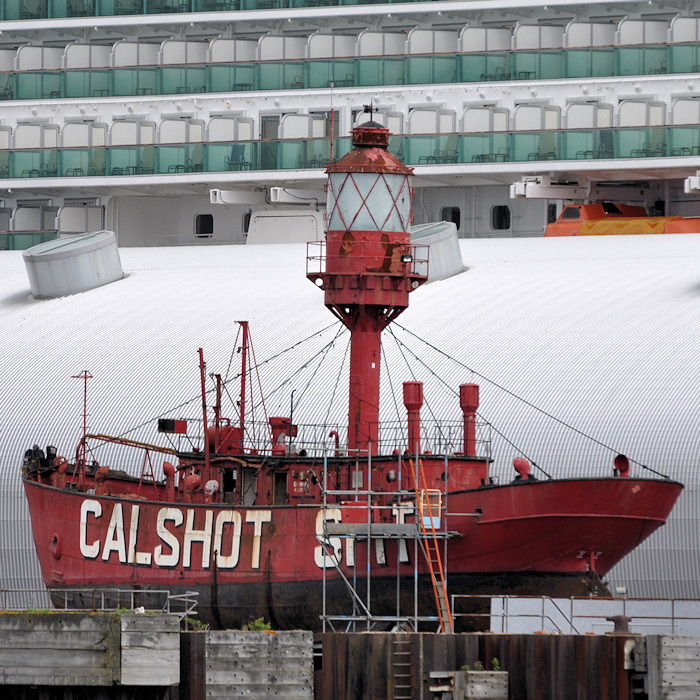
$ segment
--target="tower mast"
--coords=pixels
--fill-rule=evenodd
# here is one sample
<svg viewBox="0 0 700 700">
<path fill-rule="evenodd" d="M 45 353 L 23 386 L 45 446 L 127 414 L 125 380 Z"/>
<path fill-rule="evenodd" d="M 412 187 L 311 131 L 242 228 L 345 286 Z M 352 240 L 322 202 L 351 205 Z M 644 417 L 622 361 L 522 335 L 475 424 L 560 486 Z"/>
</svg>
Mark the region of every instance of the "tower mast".
<svg viewBox="0 0 700 700">
<path fill-rule="evenodd" d="M 329 222 L 323 259 L 325 263 L 320 272 L 307 274 L 325 293 L 325 305 L 351 330 L 351 344 L 348 422 L 348 446 L 351 451 L 375 451 L 378 440 L 381 333 L 408 305 L 408 294 L 427 280 L 427 254 L 423 260 L 416 260 L 415 249 L 411 244 L 409 227 L 412 215 L 411 170 L 388 151 L 390 132 L 378 123 L 370 121 L 352 129 L 353 149 L 337 162 L 328 165 L 327 209 Z"/>
</svg>

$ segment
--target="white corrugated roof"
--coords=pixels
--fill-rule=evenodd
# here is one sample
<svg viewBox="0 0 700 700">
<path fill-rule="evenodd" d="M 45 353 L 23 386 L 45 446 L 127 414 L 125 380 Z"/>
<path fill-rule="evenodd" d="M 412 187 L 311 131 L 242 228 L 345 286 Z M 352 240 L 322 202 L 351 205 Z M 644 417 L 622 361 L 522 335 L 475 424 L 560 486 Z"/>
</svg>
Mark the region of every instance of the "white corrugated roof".
<svg viewBox="0 0 700 700">
<path fill-rule="evenodd" d="M 687 488 L 669 524 L 615 570 L 609 579 L 626 584 L 631 595 L 678 595 L 700 597 L 700 576 L 687 563 L 700 561 L 697 460 L 700 453 L 700 416 L 697 381 L 700 358 L 700 235 L 461 241 L 465 273 L 418 289 L 394 330 L 400 349 L 386 333 L 384 343 L 392 384 L 400 396 L 400 381 L 416 378 L 426 381 L 426 400 L 439 415 L 459 420 L 458 399 L 444 397 L 433 371 L 455 389 L 463 381 L 481 382 L 481 412 L 550 474 L 557 476 L 579 467 L 592 475 L 611 470 L 613 453 L 589 444 L 521 404 L 470 369 L 630 457 L 683 481 Z M 239 247 L 121 249 L 125 278 L 100 288 L 60 299 L 32 300 L 21 252 L 0 252 L 0 345 L 4 357 L 1 400 L 0 476 L 3 488 L 0 535 L 0 587 L 14 587 L 39 578 L 26 519 L 19 478 L 22 453 L 33 444 L 56 444 L 63 453 L 73 449 L 82 425 L 82 386 L 70 376 L 89 369 L 89 427 L 100 432 L 121 433 L 195 397 L 169 416 L 199 415 L 197 348 L 204 347 L 209 370 L 225 372 L 236 332 L 234 320 L 250 320 L 258 362 L 333 324 L 333 316 L 323 307 L 322 294 L 305 276 L 305 245 Z M 295 422 L 324 421 L 348 340 L 344 332 L 339 345 L 319 368 L 313 359 L 295 381 L 268 399 L 268 413 L 288 413 L 292 388 L 295 392 Z M 309 359 L 337 332 L 337 324 L 269 366 L 264 385 L 270 391 L 295 367 Z M 495 440 L 498 474 L 510 479 L 513 448 Z M 340 399 L 330 417 L 343 421 L 346 410 L 345 379 L 338 387 Z M 153 441 L 156 430 L 151 423 L 129 436 Z M 426 362 L 409 370 L 403 363 L 413 349 Z M 383 386 L 384 414 L 393 402 L 386 381 Z M 415 341 L 411 333 L 424 338 L 440 352 Z M 313 374 L 314 388 L 306 387 Z"/>
</svg>

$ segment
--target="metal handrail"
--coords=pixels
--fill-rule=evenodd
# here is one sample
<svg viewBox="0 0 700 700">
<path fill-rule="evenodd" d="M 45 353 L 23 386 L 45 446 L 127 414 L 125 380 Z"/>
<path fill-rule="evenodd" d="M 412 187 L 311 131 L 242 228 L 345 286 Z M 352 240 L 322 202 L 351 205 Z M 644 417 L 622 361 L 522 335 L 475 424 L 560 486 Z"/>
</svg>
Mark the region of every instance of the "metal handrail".
<svg viewBox="0 0 700 700">
<path fill-rule="evenodd" d="M 499 628 L 490 631 L 505 633 L 509 631 L 509 621 L 515 619 L 538 620 L 539 630 L 545 630 L 548 625 L 558 633 L 565 634 L 583 634 L 581 622 L 587 621 L 593 626 L 604 626 L 612 630 L 614 624 L 610 618 L 615 614 L 630 618 L 632 624 L 656 627 L 666 626 L 671 634 L 683 632 L 678 628 L 682 623 L 697 622 L 700 626 L 700 599 L 608 597 L 584 597 L 554 598 L 549 596 L 485 595 L 472 595 L 452 594 L 451 600 L 454 617 L 488 618 L 492 623 L 496 620 L 500 621 Z M 617 605 L 618 611 L 602 611 L 598 614 L 574 612 L 574 607 L 577 602 L 593 603 L 598 602 L 602 605 Z M 490 609 L 488 613 L 472 612 L 456 612 L 459 602 L 470 600 L 488 602 Z M 523 600 L 540 601 L 540 612 L 514 611 L 509 603 Z M 670 614 L 660 614 L 640 609 L 639 605 L 645 603 L 649 605 L 670 605 Z M 503 601 L 502 611 L 496 613 L 491 606 L 491 600 Z M 547 605 L 561 616 L 558 623 L 547 611 Z M 690 607 L 694 607 L 696 612 L 691 614 L 686 610 Z M 562 620 L 566 623 L 562 628 L 560 624 Z M 569 609 L 565 610 L 567 601 Z"/>
<path fill-rule="evenodd" d="M 111 588 L 105 589 L 63 588 L 4 589 L 0 590 L 0 611 L 37 611 L 86 612 L 111 612 L 124 609 L 134 611 L 139 610 L 177 615 L 180 620 L 197 615 L 198 592 L 190 591 L 180 594 L 173 594 L 167 589 L 140 590 Z M 69 602 L 75 596 L 79 596 L 84 601 L 90 600 L 91 605 L 71 606 Z"/>
</svg>

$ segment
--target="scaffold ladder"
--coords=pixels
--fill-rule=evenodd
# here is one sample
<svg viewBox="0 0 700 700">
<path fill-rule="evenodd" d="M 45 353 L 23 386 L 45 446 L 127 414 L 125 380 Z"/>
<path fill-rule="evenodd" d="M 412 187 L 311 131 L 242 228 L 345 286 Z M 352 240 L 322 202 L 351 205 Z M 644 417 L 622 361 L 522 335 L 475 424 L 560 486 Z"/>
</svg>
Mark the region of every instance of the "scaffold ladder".
<svg viewBox="0 0 700 700">
<path fill-rule="evenodd" d="M 436 519 L 439 523 L 442 507 L 442 495 L 439 489 L 428 489 L 420 487 L 425 483 L 422 460 L 418 460 L 420 476 L 420 483 L 417 477 L 414 461 L 410 460 L 411 471 L 415 490 L 418 515 L 424 549 L 430 572 L 440 624 L 441 632 L 454 632 L 453 622 L 448 599 L 444 569 L 439 547 L 439 543 L 435 527 Z"/>
</svg>

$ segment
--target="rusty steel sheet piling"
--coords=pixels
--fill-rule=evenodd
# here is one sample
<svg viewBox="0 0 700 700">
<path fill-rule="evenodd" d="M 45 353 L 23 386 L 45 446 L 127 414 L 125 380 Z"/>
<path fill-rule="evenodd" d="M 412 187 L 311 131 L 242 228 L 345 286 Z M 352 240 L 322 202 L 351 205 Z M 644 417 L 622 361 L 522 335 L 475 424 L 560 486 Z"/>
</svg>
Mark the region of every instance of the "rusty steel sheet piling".
<svg viewBox="0 0 700 700">
<path fill-rule="evenodd" d="M 341 634 L 318 634 L 315 639 L 323 648 L 322 664 L 317 680 L 317 698 L 351 698 L 355 700 L 392 700 L 397 697 L 413 700 L 432 700 L 433 696 L 429 689 L 431 671 L 458 671 L 463 666 L 493 670 L 495 665 L 509 674 L 509 700 L 626 700 L 629 696 L 629 671 L 625 667 L 625 643 L 634 636 L 610 635 L 488 634 L 373 633 Z M 410 666 L 401 665 L 407 660 Z"/>
</svg>

